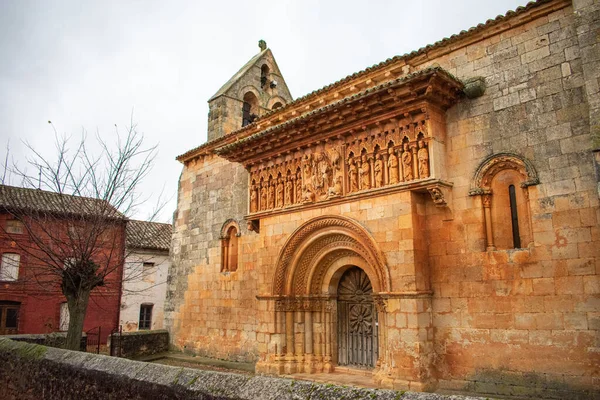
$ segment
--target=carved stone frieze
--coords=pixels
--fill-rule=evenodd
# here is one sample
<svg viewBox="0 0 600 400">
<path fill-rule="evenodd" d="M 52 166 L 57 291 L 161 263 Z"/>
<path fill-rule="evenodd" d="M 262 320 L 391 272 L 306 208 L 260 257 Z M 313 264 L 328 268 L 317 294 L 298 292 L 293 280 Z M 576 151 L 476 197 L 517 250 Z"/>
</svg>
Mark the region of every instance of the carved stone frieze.
<svg viewBox="0 0 600 400">
<path fill-rule="evenodd" d="M 292 296 L 275 299 L 275 311 L 280 312 L 288 312 L 309 311 L 318 312 L 325 311 L 329 312 L 335 309 L 335 302 L 328 298 L 314 297 L 295 297 Z"/>
<path fill-rule="evenodd" d="M 357 193 L 380 189 L 394 185 L 398 186 L 431 177 L 430 130 L 424 113 L 417 117 L 408 114 L 392 122 L 377 125 L 371 129 L 366 128 L 360 132 L 315 144 L 278 157 L 264 160 L 250 168 L 249 210 L 251 214 L 325 201 Z"/>
</svg>

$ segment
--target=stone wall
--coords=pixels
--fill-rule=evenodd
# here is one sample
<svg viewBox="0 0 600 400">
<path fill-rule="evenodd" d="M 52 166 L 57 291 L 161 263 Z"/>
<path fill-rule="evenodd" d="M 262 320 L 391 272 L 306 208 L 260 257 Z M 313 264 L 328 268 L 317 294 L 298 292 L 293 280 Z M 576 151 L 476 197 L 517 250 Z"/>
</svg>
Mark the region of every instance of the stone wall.
<svg viewBox="0 0 600 400">
<path fill-rule="evenodd" d="M 453 183 L 451 217 L 430 205 L 427 210 L 432 280 L 437 374 L 441 387 L 485 391 L 489 393 L 511 394 L 511 388 L 501 388 L 502 382 L 513 384 L 527 382 L 533 393 L 550 395 L 552 390 L 540 387 L 540 381 L 556 388 L 597 387 L 596 377 L 600 363 L 598 333 L 600 326 L 599 314 L 600 211 L 596 187 L 590 130 L 590 112 L 597 100 L 589 97 L 583 64 L 578 22 L 586 14 L 596 15 L 596 33 L 599 2 L 575 2 L 575 7 L 586 3 L 585 11 L 568 6 L 513 29 L 422 63 L 419 68 L 437 63 L 462 79 L 472 76 L 484 76 L 488 87 L 483 97 L 462 102 L 447 113 L 448 151 L 447 155 L 448 179 Z M 542 184 L 528 188 L 533 243 L 522 249 L 484 251 L 481 200 L 468 194 L 475 169 L 485 157 L 502 152 L 514 152 L 532 160 Z M 596 75 L 599 68 L 597 58 L 588 50 Z M 597 80 L 590 90 L 597 90 Z"/>
<path fill-rule="evenodd" d="M 339 215 L 354 219 L 369 232 L 386 259 L 394 291 L 413 290 L 416 283 L 428 276 L 433 295 L 428 298 L 390 299 L 387 304 L 386 341 L 389 357 L 381 384 L 402 388 L 412 380 L 428 382 L 447 390 L 464 390 L 503 395 L 530 395 L 557 398 L 584 396 L 598 388 L 600 310 L 600 212 L 594 156 L 598 114 L 598 27 L 599 1 L 578 0 L 571 4 L 565 1 L 549 1 L 552 10 L 513 22 L 446 47 L 441 46 L 407 60 L 410 73 L 437 64 L 463 81 L 480 75 L 488 88 L 480 98 L 464 99 L 446 113 L 446 177 L 453 184 L 446 207 L 436 207 L 426 194 L 403 192 L 309 206 L 301 210 L 261 217 L 259 234 L 241 227 L 239 270 L 230 274 L 220 273 L 219 229 L 230 217 L 241 223 L 247 211 L 247 175 L 243 169 L 213 155 L 187 164 L 181 178 L 174 244 L 176 271 L 172 276 L 170 295 L 173 299 L 168 319 L 174 345 L 209 356 L 269 364 L 268 354 L 283 346 L 277 334 L 274 308 L 254 296 L 271 294 L 277 259 L 288 237 L 305 222 L 322 215 Z M 469 195 L 476 170 L 487 157 L 500 153 L 513 153 L 532 161 L 541 184 L 526 188 L 531 241 L 519 249 L 487 249 L 482 197 Z M 301 321 L 293 329 L 301 339 L 303 326 Z"/>
<path fill-rule="evenodd" d="M 255 273 L 250 266 L 245 266 L 236 272 L 221 273 L 221 231 L 226 222 L 232 220 L 238 223 L 242 238 L 248 234 L 243 216 L 247 213 L 248 174 L 242 166 L 230 163 L 217 156 L 208 156 L 189 164 L 182 173 L 179 186 L 178 208 L 175 220 L 172 248 L 172 266 L 170 270 L 165 311 L 165 322 L 171 334 L 171 340 L 177 349 L 191 351 L 203 355 L 240 361 L 253 361 L 257 359 L 256 341 L 257 323 L 255 315 L 257 283 Z M 244 252 L 244 246 L 243 242 L 240 247 Z M 245 264 L 242 258 L 240 265 Z"/>
<path fill-rule="evenodd" d="M 63 332 L 53 332 L 55 333 L 43 334 L 32 334 L 10 335 L 6 335 L 2 336 L 3 338 L 10 339 L 14 341 L 22 342 L 41 345 L 49 347 L 63 348 L 66 341 L 67 334 Z M 82 334 L 80 349 L 82 351 L 86 351 L 87 343 L 87 335 L 84 331 Z"/>
<path fill-rule="evenodd" d="M 169 350 L 169 334 L 167 330 L 150 330 L 146 331 L 124 332 L 120 336 L 117 334 L 112 334 L 109 338 L 109 349 L 112 342 L 116 340 L 115 347 L 116 354 L 126 358 L 136 358 L 166 352 Z M 120 354 L 118 349 L 120 345 Z"/>
<path fill-rule="evenodd" d="M 217 400 L 235 399 L 244 400 L 338 399 L 373 400 L 451 400 L 457 397 L 426 394 L 406 393 L 390 390 L 363 389 L 302 381 L 199 370 L 146 363 L 86 353 L 75 352 L 16 342 L 0 337 L 0 382 L 3 398 L 7 400 L 68 399 L 153 399 L 194 399 Z M 460 398 L 464 400 L 477 400 L 473 397 Z"/>
</svg>

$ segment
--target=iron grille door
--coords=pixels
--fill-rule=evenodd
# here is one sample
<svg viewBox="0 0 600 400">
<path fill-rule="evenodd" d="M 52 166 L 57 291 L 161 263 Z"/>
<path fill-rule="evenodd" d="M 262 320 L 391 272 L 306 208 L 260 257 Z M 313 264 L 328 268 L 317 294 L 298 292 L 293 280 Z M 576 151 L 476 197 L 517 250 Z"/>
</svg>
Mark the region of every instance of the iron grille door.
<svg viewBox="0 0 600 400">
<path fill-rule="evenodd" d="M 354 267 L 346 271 L 340 282 L 338 289 L 338 364 L 348 366 L 363 368 L 374 368 L 378 357 L 378 332 L 377 315 L 372 296 L 372 286 L 366 274 L 360 268 Z"/>
</svg>

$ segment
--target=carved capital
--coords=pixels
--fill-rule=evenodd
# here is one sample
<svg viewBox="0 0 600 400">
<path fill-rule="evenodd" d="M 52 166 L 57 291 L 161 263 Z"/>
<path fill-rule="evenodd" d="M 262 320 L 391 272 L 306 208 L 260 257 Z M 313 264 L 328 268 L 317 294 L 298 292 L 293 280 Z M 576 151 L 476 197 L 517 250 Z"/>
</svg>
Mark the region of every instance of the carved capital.
<svg viewBox="0 0 600 400">
<path fill-rule="evenodd" d="M 387 309 L 387 300 L 382 297 L 374 295 L 373 298 L 376 309 L 380 312 L 384 312 L 385 313 Z"/>
</svg>

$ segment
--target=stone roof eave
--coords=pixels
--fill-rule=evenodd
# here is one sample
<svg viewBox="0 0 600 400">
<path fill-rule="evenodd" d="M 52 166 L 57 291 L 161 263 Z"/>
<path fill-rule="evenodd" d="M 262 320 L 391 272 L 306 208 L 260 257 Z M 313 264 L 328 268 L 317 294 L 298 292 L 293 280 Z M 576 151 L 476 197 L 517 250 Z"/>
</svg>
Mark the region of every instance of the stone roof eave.
<svg viewBox="0 0 600 400">
<path fill-rule="evenodd" d="M 333 113 L 346 106 L 350 106 L 370 97 L 376 96 L 382 93 L 388 95 L 390 91 L 400 88 L 408 88 L 417 80 L 421 82 L 421 86 L 431 85 L 434 78 L 442 81 L 449 85 L 458 93 L 463 89 L 463 84 L 446 71 L 439 67 L 432 67 L 402 77 L 395 80 L 386 82 L 382 84 L 342 99 L 335 103 L 324 106 L 277 125 L 260 130 L 251 135 L 245 137 L 223 146 L 213 149 L 216 154 L 232 161 L 239 162 L 251 157 L 242 149 L 248 146 L 254 146 L 266 137 L 291 128 L 321 114 Z M 424 100 L 428 100 L 427 95 L 421 95 L 413 100 L 420 102 Z M 400 103 L 399 107 L 406 104 Z M 432 104 L 434 102 L 429 99 Z"/>
<path fill-rule="evenodd" d="M 365 69 L 347 76 L 331 84 L 300 97 L 280 108 L 262 116 L 253 123 L 241 129 L 227 134 L 222 137 L 203 144 L 176 157 L 177 160 L 183 163 L 201 155 L 211 154 L 213 149 L 224 146 L 237 140 L 236 136 L 243 136 L 258 124 L 301 106 L 315 98 L 340 89 L 361 78 L 386 70 L 394 65 L 419 64 L 429 59 L 433 59 L 478 41 L 524 24 L 532 20 L 559 10 L 570 5 L 571 0 L 536 0 L 501 15 L 456 34 L 406 54 L 395 56 Z"/>
</svg>

